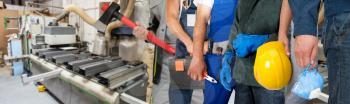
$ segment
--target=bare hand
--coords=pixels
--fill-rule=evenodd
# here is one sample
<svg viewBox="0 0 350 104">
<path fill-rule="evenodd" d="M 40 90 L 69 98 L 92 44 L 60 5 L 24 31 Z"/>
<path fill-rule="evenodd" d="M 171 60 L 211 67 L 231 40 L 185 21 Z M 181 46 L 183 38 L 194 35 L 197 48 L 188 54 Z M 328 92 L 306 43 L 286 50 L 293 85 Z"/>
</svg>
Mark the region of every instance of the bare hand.
<svg viewBox="0 0 350 104">
<path fill-rule="evenodd" d="M 278 37 L 278 41 L 282 43 L 283 44 L 287 55 L 290 56 L 289 44 L 289 40 L 287 36 L 288 35 L 279 35 Z"/>
<path fill-rule="evenodd" d="M 188 42 L 186 45 L 186 50 L 187 48 L 188 54 L 189 52 L 192 57 L 193 47 L 193 43 L 192 42 Z M 208 51 L 208 47 L 209 49 L 208 44 L 209 44 L 208 41 L 205 41 L 203 47 L 203 52 L 205 55 Z"/>
<path fill-rule="evenodd" d="M 202 56 L 202 58 L 197 57 L 193 57 L 193 58 L 190 65 L 188 72 L 188 76 L 189 76 L 194 80 L 203 80 L 204 78 L 203 73 L 206 69 L 206 65 Z"/>
<path fill-rule="evenodd" d="M 139 39 L 141 39 L 146 40 L 147 38 L 148 31 L 145 27 L 141 26 L 139 22 L 136 22 L 137 26 L 136 28 L 135 26 L 135 29 L 133 31 L 134 36 L 138 38 Z"/>
<path fill-rule="evenodd" d="M 206 41 L 205 40 L 203 50 L 203 54 L 206 54 L 208 52 L 209 48 L 209 43 L 210 42 Z"/>
<path fill-rule="evenodd" d="M 190 42 L 186 42 L 185 45 L 188 53 L 192 56 L 193 50 L 193 44 L 191 40 Z"/>
<path fill-rule="evenodd" d="M 302 68 L 306 68 L 308 64 L 312 64 L 312 68 L 316 66 L 316 59 L 318 48 L 318 41 L 317 37 L 310 35 L 298 35 L 300 36 L 296 36 L 295 43 L 295 52 L 297 64 Z"/>
</svg>

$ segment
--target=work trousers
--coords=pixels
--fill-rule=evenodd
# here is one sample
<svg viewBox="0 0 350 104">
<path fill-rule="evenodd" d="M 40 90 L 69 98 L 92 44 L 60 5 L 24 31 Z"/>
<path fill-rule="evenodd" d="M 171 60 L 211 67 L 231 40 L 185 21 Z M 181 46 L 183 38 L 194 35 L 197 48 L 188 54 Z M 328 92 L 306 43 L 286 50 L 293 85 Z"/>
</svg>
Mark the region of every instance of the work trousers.
<svg viewBox="0 0 350 104">
<path fill-rule="evenodd" d="M 322 38 L 324 45 L 324 52 L 326 56 L 327 60 L 328 73 L 329 77 L 329 96 L 330 94 L 329 100 L 329 104 L 350 104 L 350 90 L 349 92 L 350 86 L 350 14 L 349 12 L 347 13 L 343 13 L 330 16 L 327 16 Z"/>
<path fill-rule="evenodd" d="M 169 98 L 170 104 L 191 104 L 192 95 L 193 93 L 193 89 L 180 89 L 178 88 L 174 85 L 170 85 L 169 88 Z"/>
<path fill-rule="evenodd" d="M 284 104 L 284 93 L 280 91 L 272 90 L 268 90 L 262 87 L 251 86 L 239 83 L 236 83 L 235 89 L 236 93 L 235 98 L 235 104 Z"/>
</svg>

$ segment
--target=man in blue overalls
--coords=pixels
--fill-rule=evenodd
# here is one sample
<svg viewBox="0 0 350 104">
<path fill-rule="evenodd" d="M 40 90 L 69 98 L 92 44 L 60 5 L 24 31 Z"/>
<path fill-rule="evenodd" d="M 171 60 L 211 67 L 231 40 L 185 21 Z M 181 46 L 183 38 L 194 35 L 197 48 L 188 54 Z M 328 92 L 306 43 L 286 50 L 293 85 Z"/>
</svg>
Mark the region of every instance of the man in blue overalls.
<svg viewBox="0 0 350 104">
<path fill-rule="evenodd" d="M 233 23 L 235 11 L 236 3 L 237 5 L 237 0 L 198 0 L 194 2 L 197 4 L 197 16 L 194 33 L 194 40 L 193 57 L 188 74 L 192 79 L 197 80 L 203 80 L 205 75 L 204 73 L 207 72 L 208 75 L 214 77 L 217 81 L 219 78 L 220 70 L 223 56 L 223 52 L 225 52 L 228 43 L 228 39 L 230 34 L 230 29 Z M 205 81 L 204 98 L 204 104 L 227 104 L 231 94 L 231 91 L 227 90 L 219 83 L 212 83 L 208 81 Z M 203 48 L 204 42 L 206 35 L 206 28 L 208 24 L 210 26 L 209 31 L 207 38 L 210 42 L 209 41 L 209 46 L 208 53 L 204 56 Z"/>
</svg>

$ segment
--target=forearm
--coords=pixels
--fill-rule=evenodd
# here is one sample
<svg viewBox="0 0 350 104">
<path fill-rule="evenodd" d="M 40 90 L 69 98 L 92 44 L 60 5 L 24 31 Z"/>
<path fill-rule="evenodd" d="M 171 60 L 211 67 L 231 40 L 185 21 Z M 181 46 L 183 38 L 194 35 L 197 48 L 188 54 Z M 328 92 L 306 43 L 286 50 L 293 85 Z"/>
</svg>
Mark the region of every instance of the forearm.
<svg viewBox="0 0 350 104">
<path fill-rule="evenodd" d="M 166 14 L 166 19 L 167 25 L 172 33 L 181 41 L 186 44 L 187 44 L 193 41 L 191 39 L 189 36 L 184 30 L 182 26 L 180 24 L 178 16 L 179 16 L 179 11 L 180 5 L 178 0 L 168 0 L 166 6 L 167 7 Z"/>
<path fill-rule="evenodd" d="M 204 42 L 206 34 L 207 21 L 209 20 L 210 14 L 211 9 L 202 6 L 198 6 L 197 10 L 195 26 L 194 31 L 194 35 L 193 42 L 194 46 L 193 51 L 193 55 L 194 57 L 203 58 L 204 53 L 203 53 L 202 49 L 203 51 Z"/>
<path fill-rule="evenodd" d="M 279 36 L 287 36 L 291 21 L 291 19 L 292 15 L 291 10 L 289 6 L 288 0 L 283 0 L 281 10 L 280 17 L 279 32 L 278 31 Z"/>
<path fill-rule="evenodd" d="M 198 57 L 202 58 L 204 54 L 202 50 L 203 50 L 205 37 L 206 24 L 202 24 L 201 22 L 201 24 L 196 22 L 195 30 L 194 31 L 193 48 L 193 55 L 194 57 Z"/>
<path fill-rule="evenodd" d="M 172 33 L 182 42 L 186 44 L 193 41 L 192 40 L 190 37 L 184 30 L 177 19 L 177 18 L 166 16 L 168 17 L 167 20 L 167 25 Z"/>
</svg>

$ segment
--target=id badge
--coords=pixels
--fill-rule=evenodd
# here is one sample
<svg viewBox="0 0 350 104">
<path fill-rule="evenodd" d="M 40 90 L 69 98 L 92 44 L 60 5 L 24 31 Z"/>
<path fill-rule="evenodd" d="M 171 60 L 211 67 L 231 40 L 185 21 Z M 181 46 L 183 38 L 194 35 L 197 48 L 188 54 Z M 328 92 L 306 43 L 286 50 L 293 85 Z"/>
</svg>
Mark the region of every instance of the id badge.
<svg viewBox="0 0 350 104">
<path fill-rule="evenodd" d="M 190 27 L 194 27 L 196 19 L 196 15 L 194 14 L 187 14 L 187 26 Z"/>
</svg>

